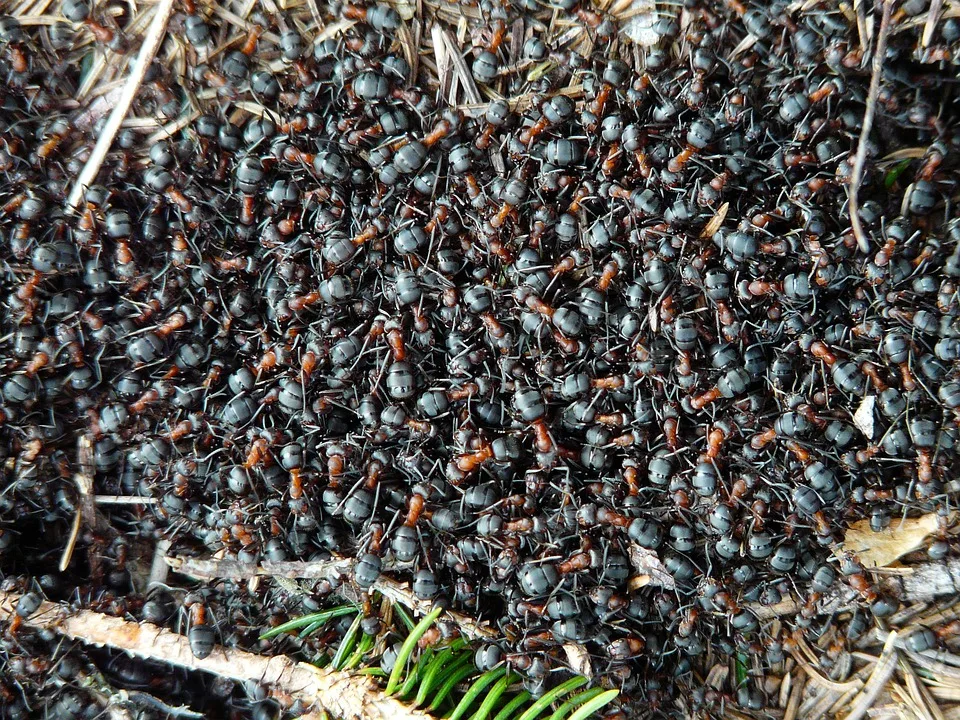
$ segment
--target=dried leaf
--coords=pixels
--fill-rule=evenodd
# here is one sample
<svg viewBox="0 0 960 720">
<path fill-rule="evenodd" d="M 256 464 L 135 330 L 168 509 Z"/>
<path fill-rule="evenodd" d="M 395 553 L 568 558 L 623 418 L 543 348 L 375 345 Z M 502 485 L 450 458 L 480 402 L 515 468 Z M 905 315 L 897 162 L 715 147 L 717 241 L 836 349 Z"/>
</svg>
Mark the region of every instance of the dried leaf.
<svg viewBox="0 0 960 720">
<path fill-rule="evenodd" d="M 576 673 L 584 676 L 588 678 L 593 678 L 593 672 L 589 653 L 584 645 L 577 643 L 567 643 L 562 646 L 571 669 Z"/>
<path fill-rule="evenodd" d="M 876 402 L 876 397 L 872 395 L 865 396 L 853 416 L 854 424 L 864 435 L 868 440 L 872 440 L 875 432 L 874 413 L 874 409 Z"/>
<path fill-rule="evenodd" d="M 863 520 L 853 525 L 847 530 L 841 548 L 856 554 L 864 566 L 868 568 L 887 566 L 906 554 L 914 551 L 923 546 L 926 538 L 938 529 L 938 518 L 935 512 L 917 518 L 909 518 L 893 523 L 881 532 L 871 531 L 869 519 Z"/>
<path fill-rule="evenodd" d="M 638 574 L 629 580 L 631 586 L 641 587 L 649 585 L 659 586 L 668 589 L 675 589 L 676 585 L 674 577 L 668 572 L 655 552 L 642 547 L 635 543 L 631 543 L 629 549 L 629 557 L 631 564 Z"/>
</svg>

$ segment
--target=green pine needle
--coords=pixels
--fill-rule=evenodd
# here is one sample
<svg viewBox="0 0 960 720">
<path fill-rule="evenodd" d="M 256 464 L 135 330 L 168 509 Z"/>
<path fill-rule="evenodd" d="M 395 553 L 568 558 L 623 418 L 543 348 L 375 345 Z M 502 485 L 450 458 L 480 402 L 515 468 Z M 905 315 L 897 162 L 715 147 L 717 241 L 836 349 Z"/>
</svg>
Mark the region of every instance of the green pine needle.
<svg viewBox="0 0 960 720">
<path fill-rule="evenodd" d="M 514 713 L 525 703 L 530 699 L 531 696 L 528 690 L 523 690 L 506 705 L 501 710 L 495 717 L 494 720 L 510 720 L 514 717 Z"/>
<path fill-rule="evenodd" d="M 392 606 L 398 622 L 393 631 L 403 625 L 410 631 L 401 646 L 394 666 L 390 674 L 377 666 L 359 667 L 377 659 L 368 657 L 376 645 L 377 637 L 361 633 L 362 615 L 356 605 L 350 604 L 296 618 L 263 633 L 260 638 L 267 639 L 299 629 L 301 637 L 307 637 L 335 618 L 357 613 L 332 658 L 324 653 L 313 662 L 319 667 L 328 666 L 340 671 L 351 670 L 360 675 L 386 679 L 384 693 L 402 699 L 414 707 L 427 706 L 428 713 L 436 713 L 439 708 L 449 708 L 445 720 L 489 720 L 498 706 L 505 702 L 492 720 L 536 720 L 555 703 L 562 702 L 548 720 L 585 720 L 615 699 L 620 691 L 595 687 L 572 695 L 589 681 L 586 677 L 578 676 L 568 679 L 532 703 L 530 692 L 516 686 L 521 679 L 504 665 L 479 675 L 473 663 L 473 649 L 467 640 L 458 637 L 446 646 L 427 648 L 413 660 L 419 642 L 444 611 L 439 607 L 415 623 L 408 612 L 399 605 Z M 466 691 L 456 688 L 465 682 L 472 683 Z"/>
<path fill-rule="evenodd" d="M 357 612 L 358 608 L 353 604 L 336 607 L 330 610 L 308 614 L 282 624 L 263 633 L 260 637 L 261 640 L 272 638 L 285 633 L 314 625 L 318 627 L 332 619 Z"/>
<path fill-rule="evenodd" d="M 427 700 L 431 693 L 438 688 L 443 687 L 447 680 L 455 673 L 472 663 L 472 656 L 468 651 L 457 656 L 453 652 L 441 659 L 440 655 L 432 661 L 431 666 L 426 672 L 414 703 L 415 707 L 422 706 Z M 447 661 L 453 659 L 452 663 Z"/>
<path fill-rule="evenodd" d="M 585 703 L 572 714 L 568 720 L 585 720 L 593 714 L 614 700 L 619 694 L 619 690 L 613 689 L 604 692 Z"/>
<path fill-rule="evenodd" d="M 408 632 L 412 631 L 415 626 L 413 619 L 403 606 L 399 604 L 394 604 L 393 607 L 394 612 L 401 620 L 405 626 Z"/>
<path fill-rule="evenodd" d="M 361 662 L 363 658 L 373 647 L 375 643 L 375 637 L 371 635 L 364 635 L 361 640 L 357 648 L 344 664 L 342 669 L 349 670 L 356 668 Z"/>
<path fill-rule="evenodd" d="M 342 670 L 346 659 L 353 650 L 356 643 L 357 635 L 360 630 L 360 626 L 363 618 L 361 614 L 358 614 L 351 625 L 340 644 L 331 662 L 331 666 L 337 670 Z"/>
<path fill-rule="evenodd" d="M 444 610 L 439 606 L 427 615 L 412 629 L 410 634 L 404 642 L 399 653 L 384 692 L 388 695 L 393 695 L 396 691 L 405 668 L 419 641 Z"/>
<path fill-rule="evenodd" d="M 436 711 L 454 688 L 454 687 L 476 671 L 472 664 L 472 659 L 468 656 L 464 658 L 462 663 L 458 663 L 457 668 L 448 675 L 437 694 L 428 708 L 429 713 Z"/>
<path fill-rule="evenodd" d="M 550 720 L 563 720 L 569 714 L 578 707 L 590 701 L 595 697 L 603 693 L 603 689 L 599 687 L 594 687 L 576 695 L 565 702 L 551 715 Z"/>
<path fill-rule="evenodd" d="M 504 665 L 484 673 L 476 680 L 467 692 L 461 699 L 457 706 L 447 720 L 459 720 L 467 711 L 484 690 L 487 687 L 505 675 L 507 671 L 505 666 Z"/>
<path fill-rule="evenodd" d="M 472 716 L 471 720 L 486 720 L 506 690 L 520 679 L 519 676 L 511 673 L 502 677 L 486 696 L 477 712 Z"/>
<path fill-rule="evenodd" d="M 298 635 L 298 639 L 304 639 L 308 637 L 316 632 L 326 624 L 326 620 L 321 620 L 312 623 L 302 630 Z"/>
<path fill-rule="evenodd" d="M 412 693 L 423 676 L 425 670 L 433 658 L 435 651 L 431 648 L 427 648 L 421 655 L 419 659 L 403 683 L 398 693 L 399 697 L 406 698 Z"/>
<path fill-rule="evenodd" d="M 546 693 L 521 715 L 517 720 L 533 720 L 536 718 L 557 699 L 582 686 L 588 682 L 588 678 L 581 676 L 576 676 L 559 685 Z"/>
<path fill-rule="evenodd" d="M 748 674 L 747 661 L 748 659 L 746 655 L 742 653 L 738 653 L 735 658 L 735 674 L 737 686 L 738 687 L 742 686 L 747 680 Z"/>
<path fill-rule="evenodd" d="M 884 180 L 884 185 L 886 190 L 890 190 L 897 181 L 900 176 L 904 173 L 911 163 L 911 159 L 904 159 L 893 165 L 886 173 Z"/>
</svg>

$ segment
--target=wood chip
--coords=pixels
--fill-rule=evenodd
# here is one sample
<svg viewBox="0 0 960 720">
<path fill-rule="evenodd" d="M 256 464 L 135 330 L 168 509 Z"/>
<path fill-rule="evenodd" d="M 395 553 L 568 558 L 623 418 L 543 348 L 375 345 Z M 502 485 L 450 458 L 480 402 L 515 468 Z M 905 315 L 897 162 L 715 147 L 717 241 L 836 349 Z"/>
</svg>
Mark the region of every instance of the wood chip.
<svg viewBox="0 0 960 720">
<path fill-rule="evenodd" d="M 630 582 L 637 587 L 641 587 L 650 585 L 672 590 L 676 588 L 676 581 L 659 559 L 657 553 L 642 547 L 638 544 L 631 542 L 628 551 L 630 562 L 637 574 Z"/>
<path fill-rule="evenodd" d="M 730 203 L 725 201 L 707 223 L 700 234 L 700 238 L 711 238 L 721 228 L 729 210 Z"/>
<path fill-rule="evenodd" d="M 584 645 L 577 643 L 565 643 L 562 647 L 571 670 L 575 673 L 588 678 L 593 678 L 593 671 L 589 653 L 587 649 Z"/>
<path fill-rule="evenodd" d="M 864 397 L 853 416 L 854 425 L 861 431 L 868 440 L 872 440 L 875 433 L 875 423 L 874 410 L 876 403 L 876 396 L 872 395 Z"/>
</svg>

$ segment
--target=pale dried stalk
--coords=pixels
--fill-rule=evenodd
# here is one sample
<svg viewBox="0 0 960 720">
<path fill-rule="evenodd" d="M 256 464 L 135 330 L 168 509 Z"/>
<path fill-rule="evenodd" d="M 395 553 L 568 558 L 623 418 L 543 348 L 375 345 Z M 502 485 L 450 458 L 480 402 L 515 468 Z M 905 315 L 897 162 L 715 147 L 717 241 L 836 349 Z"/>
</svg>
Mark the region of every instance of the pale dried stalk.
<svg viewBox="0 0 960 720">
<path fill-rule="evenodd" d="M 85 189 L 94 182 L 125 116 L 126 116 L 150 65 L 166 33 L 166 27 L 173 10 L 173 0 L 160 0 L 155 8 L 153 19 L 142 42 L 140 51 L 123 91 L 106 123 L 88 160 L 76 181 L 68 197 L 67 205 L 71 209 L 76 208 L 83 196 Z"/>
<path fill-rule="evenodd" d="M 370 678 L 319 668 L 281 656 L 267 658 L 231 648 L 217 647 L 209 657 L 199 660 L 191 652 L 187 638 L 155 626 L 128 621 L 86 610 L 75 612 L 55 603 L 43 602 L 37 612 L 25 620 L 25 624 L 50 630 L 83 643 L 124 651 L 145 659 L 210 673 L 239 682 L 254 682 L 266 686 L 274 697 L 289 707 L 297 699 L 309 706 L 325 710 L 345 720 L 430 720 L 430 716 L 383 694 Z M 21 595 L 15 593 L 0 592 L 0 617 L 11 617 Z M 319 711 L 301 717 L 318 719 Z"/>
<path fill-rule="evenodd" d="M 149 505 L 158 504 L 158 499 L 150 497 L 119 495 L 94 495 L 93 498 L 96 505 Z"/>
<path fill-rule="evenodd" d="M 921 48 L 928 48 L 935 30 L 939 14 L 942 8 L 943 0 L 931 0 L 930 6 L 928 12 L 921 39 Z"/>
<path fill-rule="evenodd" d="M 866 108 L 851 178 L 849 196 L 849 211 L 852 229 L 860 250 L 865 253 L 869 251 L 870 246 L 858 214 L 859 208 L 859 187 L 862 180 L 866 158 L 868 140 L 872 127 L 878 99 L 880 81 L 890 27 L 890 20 L 895 0 L 884 0 L 880 26 L 873 56 L 871 80 L 866 101 Z"/>
<path fill-rule="evenodd" d="M 896 644 L 898 637 L 896 631 L 888 633 L 883 649 L 872 674 L 856 697 L 850 703 L 850 711 L 843 720 L 859 720 L 866 715 L 892 676 L 898 665 L 898 656 Z"/>
<path fill-rule="evenodd" d="M 942 712 L 929 690 L 920 680 L 912 666 L 905 658 L 900 657 L 900 669 L 905 681 L 908 690 L 915 701 L 925 714 L 929 720 L 945 720 Z"/>
<path fill-rule="evenodd" d="M 474 82 L 472 74 L 467 65 L 462 55 L 458 44 L 448 31 L 443 30 L 440 34 L 446 44 L 446 49 L 456 71 L 456 75 L 469 103 L 480 104 L 483 100 Z"/>
</svg>

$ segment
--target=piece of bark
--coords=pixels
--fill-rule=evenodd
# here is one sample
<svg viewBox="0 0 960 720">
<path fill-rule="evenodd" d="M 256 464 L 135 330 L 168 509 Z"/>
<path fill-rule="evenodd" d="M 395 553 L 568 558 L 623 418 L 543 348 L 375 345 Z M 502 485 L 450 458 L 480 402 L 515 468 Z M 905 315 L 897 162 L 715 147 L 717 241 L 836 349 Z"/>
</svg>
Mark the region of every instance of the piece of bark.
<svg viewBox="0 0 960 720">
<path fill-rule="evenodd" d="M 954 595 L 960 593 L 960 559 L 952 558 L 945 561 L 933 563 L 926 563 L 902 569 L 902 574 L 883 576 L 878 583 L 880 589 L 893 595 L 902 601 L 912 603 L 929 601 L 945 595 Z M 822 597 L 818 603 L 817 608 L 819 613 L 826 614 L 856 609 L 860 600 L 860 595 L 851 588 L 838 582 L 836 586 Z M 793 599 L 787 599 L 773 605 L 766 606 L 755 603 L 746 606 L 761 620 L 797 613 L 802 605 L 800 601 Z"/>
<path fill-rule="evenodd" d="M 369 677 L 320 668 L 292 660 L 286 656 L 264 657 L 240 650 L 217 646 L 209 657 L 200 659 L 193 655 L 186 637 L 147 623 L 132 622 L 86 610 L 75 612 L 66 606 L 44 601 L 36 612 L 24 620 L 25 625 L 49 629 L 82 643 L 122 650 L 145 659 L 209 673 L 240 682 L 253 682 L 265 685 L 274 697 L 288 708 L 296 699 L 317 710 L 322 709 L 345 720 L 430 720 L 430 716 L 384 694 Z M 0 592 L 0 618 L 12 618 L 20 594 Z"/>
</svg>

